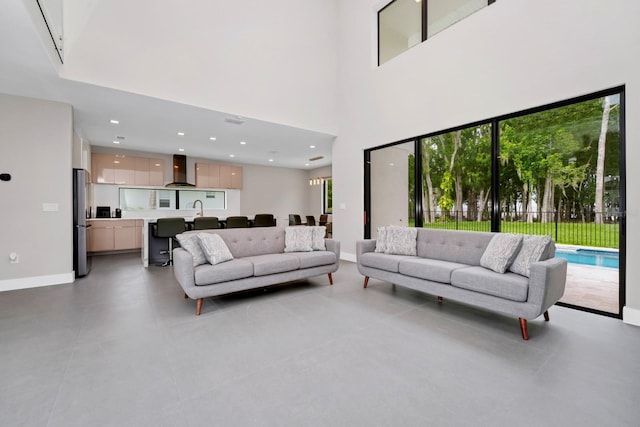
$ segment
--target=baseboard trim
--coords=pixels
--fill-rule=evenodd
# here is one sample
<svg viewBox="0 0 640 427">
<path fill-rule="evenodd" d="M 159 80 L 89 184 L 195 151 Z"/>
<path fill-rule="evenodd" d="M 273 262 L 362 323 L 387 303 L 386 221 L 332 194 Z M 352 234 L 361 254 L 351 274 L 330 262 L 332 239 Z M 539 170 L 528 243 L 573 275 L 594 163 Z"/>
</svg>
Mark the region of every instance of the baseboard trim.
<svg viewBox="0 0 640 427">
<path fill-rule="evenodd" d="M 352 262 L 357 262 L 357 259 L 355 254 L 341 252 L 341 260 L 344 260 Z"/>
<path fill-rule="evenodd" d="M 75 272 L 73 272 L 52 275 L 29 277 L 14 279 L 0 280 L 0 292 L 15 290 L 24 289 L 54 285 L 73 283 L 75 279 Z"/>
</svg>

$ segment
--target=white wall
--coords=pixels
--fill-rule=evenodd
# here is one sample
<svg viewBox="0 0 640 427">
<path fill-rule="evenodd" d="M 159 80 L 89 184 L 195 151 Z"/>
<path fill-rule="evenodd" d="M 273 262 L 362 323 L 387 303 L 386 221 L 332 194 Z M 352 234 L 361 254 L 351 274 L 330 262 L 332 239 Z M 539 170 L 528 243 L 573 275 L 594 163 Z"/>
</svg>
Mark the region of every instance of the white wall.
<svg viewBox="0 0 640 427">
<path fill-rule="evenodd" d="M 345 209 L 334 209 L 334 236 L 339 239 L 346 257 L 355 255 L 355 241 L 363 237 L 363 227 L 353 226 L 362 222 L 363 206 L 363 149 L 589 93 L 626 84 L 627 183 L 640 182 L 640 169 L 632 165 L 640 156 L 640 119 L 640 59 L 631 41 L 640 40 L 640 27 L 636 24 L 640 11 L 640 3 L 626 0 L 569 0 L 562 2 L 547 0 L 530 1 L 524 0 L 499 1 L 467 18 L 379 67 L 375 67 L 376 39 L 376 2 L 372 0 L 339 1 L 339 135 L 333 146 L 334 204 Z M 640 257 L 640 194 L 630 186 L 627 195 L 627 304 L 624 320 L 640 324 L 640 264 L 632 262 Z"/>
<path fill-rule="evenodd" d="M 304 216 L 307 209 L 307 195 L 309 190 L 307 172 L 303 170 L 250 165 L 243 165 L 243 189 L 241 193 L 241 210 L 243 215 L 251 216 L 257 213 L 272 213 L 277 219 L 277 225 L 288 225 L 288 215 L 298 213 Z"/>
<path fill-rule="evenodd" d="M 336 129 L 336 2 L 307 0 L 264 0 L 226 1 L 193 0 L 187 4 L 165 0 L 143 1 L 109 0 L 78 8 L 76 13 L 65 13 L 65 33 L 71 37 L 69 50 L 65 52 L 65 64 L 60 71 L 62 77 L 98 85 L 292 126 L 334 134 Z M 70 7 L 77 7 L 74 0 Z"/>
<path fill-rule="evenodd" d="M 4 290 L 70 282 L 74 281 L 72 253 L 72 107 L 66 104 L 0 94 L 0 171 L 12 174 L 12 181 L 0 183 L 0 192 L 2 199 L 0 214 L 0 290 Z M 58 210 L 54 212 L 43 212 L 43 203 L 56 204 Z M 9 264 L 9 255 L 12 251 L 19 255 L 19 264 Z"/>
</svg>

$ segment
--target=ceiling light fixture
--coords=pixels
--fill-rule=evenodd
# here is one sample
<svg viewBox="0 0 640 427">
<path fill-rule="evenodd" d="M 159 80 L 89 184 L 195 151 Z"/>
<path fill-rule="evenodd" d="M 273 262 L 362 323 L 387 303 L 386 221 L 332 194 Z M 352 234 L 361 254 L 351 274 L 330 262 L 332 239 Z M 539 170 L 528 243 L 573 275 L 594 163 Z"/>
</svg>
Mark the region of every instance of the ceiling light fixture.
<svg viewBox="0 0 640 427">
<path fill-rule="evenodd" d="M 309 163 L 305 163 L 304 166 L 309 166 Z"/>
<path fill-rule="evenodd" d="M 241 146 L 242 145 L 246 145 L 247 143 L 244 141 L 240 141 Z"/>
<path fill-rule="evenodd" d="M 180 136 L 184 136 L 185 135 L 184 132 L 178 132 L 177 135 Z"/>
<path fill-rule="evenodd" d="M 211 141 L 215 141 L 216 139 L 216 137 L 211 137 L 209 138 Z"/>
<path fill-rule="evenodd" d="M 230 154 L 230 155 L 228 156 L 232 158 L 236 156 L 234 154 Z"/>
<path fill-rule="evenodd" d="M 274 159 L 268 159 L 269 162 L 274 162 Z"/>
<path fill-rule="evenodd" d="M 114 144 L 120 144 L 120 141 L 117 141 L 116 140 L 112 141 Z"/>
<path fill-rule="evenodd" d="M 310 144 L 309 148 L 313 149 L 317 147 L 315 145 L 311 145 Z"/>
<path fill-rule="evenodd" d="M 183 148 L 179 148 L 178 150 L 179 152 L 183 152 L 186 150 Z"/>
<path fill-rule="evenodd" d="M 110 123 L 115 124 L 119 124 L 119 120 L 112 119 L 111 118 Z"/>
</svg>

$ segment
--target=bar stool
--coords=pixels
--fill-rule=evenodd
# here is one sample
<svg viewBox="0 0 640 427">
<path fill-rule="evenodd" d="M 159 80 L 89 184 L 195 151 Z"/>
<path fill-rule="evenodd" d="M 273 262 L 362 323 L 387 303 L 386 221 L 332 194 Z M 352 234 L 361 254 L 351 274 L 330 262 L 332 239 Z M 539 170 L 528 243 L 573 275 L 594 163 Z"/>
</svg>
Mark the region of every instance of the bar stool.
<svg viewBox="0 0 640 427">
<path fill-rule="evenodd" d="M 163 267 L 173 263 L 173 257 L 172 253 L 173 245 L 173 240 L 177 234 L 183 233 L 186 230 L 185 225 L 185 218 L 158 218 L 154 230 L 154 237 L 164 238 L 168 238 L 169 242 L 169 251 L 168 249 L 169 259 L 162 265 Z M 161 251 L 161 255 L 166 252 Z"/>
<path fill-rule="evenodd" d="M 220 223 L 217 217 L 194 217 L 194 230 L 212 229 L 216 229 L 221 228 Z"/>
<path fill-rule="evenodd" d="M 315 226 L 316 224 L 315 217 L 313 216 L 306 216 L 307 224 L 309 226 Z"/>
<path fill-rule="evenodd" d="M 253 227 L 269 227 L 274 226 L 276 225 L 275 220 L 273 214 L 256 214 L 254 218 L 253 225 Z"/>
<path fill-rule="evenodd" d="M 248 228 L 249 226 L 249 222 L 247 217 L 245 216 L 231 216 L 226 219 L 226 228 Z"/>
</svg>

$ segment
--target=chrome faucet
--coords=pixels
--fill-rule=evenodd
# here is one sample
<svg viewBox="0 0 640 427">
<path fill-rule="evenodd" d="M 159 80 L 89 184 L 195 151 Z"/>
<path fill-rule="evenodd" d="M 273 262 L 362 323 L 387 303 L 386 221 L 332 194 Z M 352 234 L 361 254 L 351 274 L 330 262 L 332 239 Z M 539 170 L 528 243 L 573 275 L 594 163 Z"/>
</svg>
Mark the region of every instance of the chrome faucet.
<svg viewBox="0 0 640 427">
<path fill-rule="evenodd" d="M 200 212 L 195 216 L 204 216 L 203 209 L 203 202 L 199 199 L 198 199 L 193 202 L 192 208 L 196 208 L 196 203 L 199 202 L 200 202 Z"/>
</svg>

